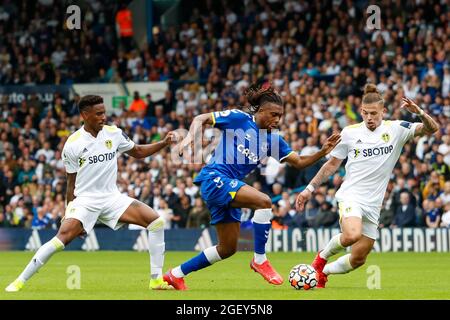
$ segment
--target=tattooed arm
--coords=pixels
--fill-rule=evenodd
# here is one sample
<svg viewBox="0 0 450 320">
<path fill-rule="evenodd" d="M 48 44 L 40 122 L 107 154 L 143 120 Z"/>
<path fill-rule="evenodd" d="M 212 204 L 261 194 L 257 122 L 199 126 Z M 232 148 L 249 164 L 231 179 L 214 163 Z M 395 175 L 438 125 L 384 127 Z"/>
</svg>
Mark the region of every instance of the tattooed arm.
<svg viewBox="0 0 450 320">
<path fill-rule="evenodd" d="M 404 97 L 402 100 L 401 108 L 404 108 L 410 112 L 418 115 L 423 122 L 417 126 L 414 133 L 414 136 L 430 135 L 434 133 L 439 130 L 439 125 L 433 120 L 431 116 L 425 113 L 415 102 L 408 98 Z"/>
<path fill-rule="evenodd" d="M 434 134 L 439 129 L 439 125 L 433 120 L 429 114 L 423 113 L 423 114 L 419 116 L 422 121 L 422 123 L 417 126 L 415 130 L 414 136 L 418 136 L 429 135 Z"/>
<path fill-rule="evenodd" d="M 335 173 L 342 163 L 343 159 L 339 159 L 335 157 L 331 157 L 321 168 L 319 171 L 311 181 L 307 188 L 301 192 L 298 196 L 296 200 L 296 209 L 299 211 L 303 210 L 306 203 L 312 196 L 312 192 L 320 186 L 324 182 L 333 174 Z"/>
</svg>

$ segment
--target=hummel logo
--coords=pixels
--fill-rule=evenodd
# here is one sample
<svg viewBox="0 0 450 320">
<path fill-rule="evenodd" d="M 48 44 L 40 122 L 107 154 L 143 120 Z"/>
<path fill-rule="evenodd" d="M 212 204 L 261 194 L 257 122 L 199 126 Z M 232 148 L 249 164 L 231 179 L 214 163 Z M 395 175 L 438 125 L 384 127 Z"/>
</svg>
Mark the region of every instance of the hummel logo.
<svg viewBox="0 0 450 320">
<path fill-rule="evenodd" d="M 83 148 L 85 149 L 81 152 L 83 153 L 88 152 L 87 148 Z"/>
<path fill-rule="evenodd" d="M 250 141 L 251 136 L 248 134 L 246 134 L 245 137 L 246 140 Z"/>
<path fill-rule="evenodd" d="M 355 143 L 362 143 L 362 142 L 359 138 L 358 141 Z"/>
</svg>

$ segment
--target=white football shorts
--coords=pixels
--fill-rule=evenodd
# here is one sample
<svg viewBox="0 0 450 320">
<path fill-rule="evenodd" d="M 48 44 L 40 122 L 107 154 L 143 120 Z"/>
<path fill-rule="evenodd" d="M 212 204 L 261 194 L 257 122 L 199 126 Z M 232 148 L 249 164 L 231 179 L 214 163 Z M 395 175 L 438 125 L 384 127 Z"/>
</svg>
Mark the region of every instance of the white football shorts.
<svg viewBox="0 0 450 320">
<path fill-rule="evenodd" d="M 376 240 L 379 234 L 378 229 L 380 214 L 380 207 L 367 206 L 351 201 L 340 201 L 339 204 L 339 209 L 340 225 L 344 217 L 358 217 L 362 219 L 362 234 L 372 239 Z"/>
<path fill-rule="evenodd" d="M 95 197 L 80 196 L 71 201 L 67 206 L 64 219 L 73 218 L 78 220 L 81 222 L 86 233 L 89 233 L 94 227 L 97 221 L 98 220 L 112 229 L 116 230 L 123 226 L 123 223 L 118 222 L 121 216 L 135 199 L 123 194 L 118 193 L 105 196 L 104 195 Z"/>
</svg>

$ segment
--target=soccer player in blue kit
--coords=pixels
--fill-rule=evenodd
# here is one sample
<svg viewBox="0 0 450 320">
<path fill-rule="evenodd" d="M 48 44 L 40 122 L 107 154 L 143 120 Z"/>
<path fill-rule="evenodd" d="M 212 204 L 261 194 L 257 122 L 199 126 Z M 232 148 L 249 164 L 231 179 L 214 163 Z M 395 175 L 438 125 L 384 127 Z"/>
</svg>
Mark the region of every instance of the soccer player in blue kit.
<svg viewBox="0 0 450 320">
<path fill-rule="evenodd" d="M 167 272 L 163 278 L 177 290 L 187 290 L 183 278 L 190 273 L 209 266 L 236 253 L 240 230 L 241 208 L 249 208 L 255 211 L 252 219 L 254 230 L 254 257 L 250 264 L 251 269 L 261 274 L 265 280 L 272 284 L 279 285 L 283 283 L 283 279 L 270 264 L 265 253 L 265 247 L 271 226 L 272 210 L 272 202 L 269 196 L 248 185 L 241 181 L 248 174 L 258 167 L 262 159 L 270 156 L 281 162 L 285 161 L 295 167 L 301 169 L 313 164 L 331 151 L 340 141 L 340 135 L 336 133 L 327 139 L 321 150 L 311 156 L 301 156 L 292 150 L 283 138 L 275 131 L 283 114 L 283 100 L 270 84 L 266 83 L 261 86 L 253 84 L 246 90 L 245 95 L 250 105 L 250 113 L 236 109 L 202 114 L 195 117 L 186 138 L 180 144 L 180 154 L 195 141 L 196 134 L 201 133 L 204 124 L 209 124 L 222 131 L 222 136 L 210 160 L 193 182 L 200 186 L 201 194 L 211 213 L 211 225 L 215 225 L 218 238 L 218 245 L 208 248 L 193 258 Z"/>
</svg>

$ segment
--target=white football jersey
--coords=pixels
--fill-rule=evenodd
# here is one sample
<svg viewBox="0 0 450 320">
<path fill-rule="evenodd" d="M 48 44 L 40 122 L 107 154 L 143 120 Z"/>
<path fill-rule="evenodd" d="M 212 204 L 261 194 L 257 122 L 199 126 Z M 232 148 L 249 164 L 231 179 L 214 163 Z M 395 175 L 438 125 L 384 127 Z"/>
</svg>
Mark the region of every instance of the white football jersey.
<svg viewBox="0 0 450 320">
<path fill-rule="evenodd" d="M 82 127 L 71 135 L 70 135 L 63 148 L 62 157 L 67 173 L 77 173 L 74 194 L 76 197 L 81 196 L 99 196 L 102 194 L 109 194 L 118 192 L 117 184 L 117 157 L 119 152 L 122 153 L 132 149 L 135 143 L 127 137 L 125 133 L 120 129 L 115 126 L 110 126 L 104 125 L 102 129 L 95 138 Z"/>
<path fill-rule="evenodd" d="M 368 206 L 381 207 L 386 189 L 393 169 L 401 153 L 402 148 L 406 142 L 414 136 L 415 129 L 419 123 L 412 123 L 400 120 L 392 121 L 385 121 L 373 131 L 369 130 L 363 122 L 353 125 L 344 128 L 341 133 L 342 140 L 333 150 L 330 155 L 340 159 L 348 158 L 345 168 L 346 172 L 344 181 L 336 194 L 337 201 L 353 201 Z"/>
</svg>

